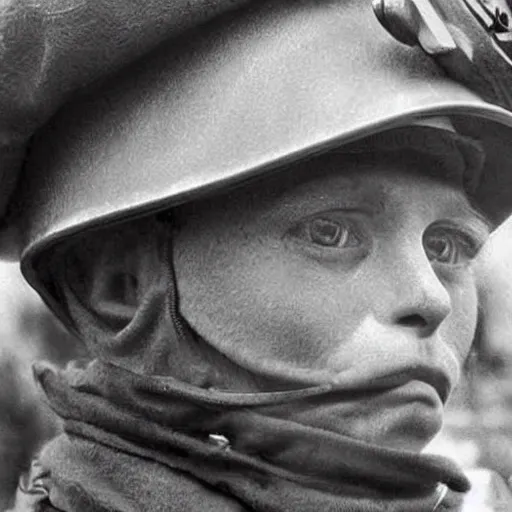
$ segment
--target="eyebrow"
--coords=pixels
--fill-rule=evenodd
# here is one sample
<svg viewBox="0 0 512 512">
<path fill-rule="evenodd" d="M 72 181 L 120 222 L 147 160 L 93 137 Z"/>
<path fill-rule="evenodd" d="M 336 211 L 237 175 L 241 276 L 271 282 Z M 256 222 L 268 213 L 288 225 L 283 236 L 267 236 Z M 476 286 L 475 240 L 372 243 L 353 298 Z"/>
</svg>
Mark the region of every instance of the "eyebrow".
<svg viewBox="0 0 512 512">
<path fill-rule="evenodd" d="M 479 231 L 484 231 L 487 236 L 494 230 L 495 226 L 488 216 L 482 212 L 479 208 L 472 204 L 468 202 L 462 203 L 460 208 L 462 215 L 476 221 L 478 225 Z"/>
<path fill-rule="evenodd" d="M 290 181 L 284 181 L 273 188 L 269 187 L 268 191 L 269 197 L 274 205 L 292 199 L 300 204 L 306 198 L 314 198 L 322 199 L 325 194 L 321 186 L 317 188 L 315 185 L 323 182 L 322 178 L 329 175 L 328 171 L 307 176 L 309 175 L 305 172 L 302 175 L 297 172 L 295 176 L 290 175 Z M 357 176 L 341 176 L 333 173 L 332 180 L 336 182 L 337 188 L 341 191 L 349 191 L 353 194 L 360 193 L 361 189 L 360 181 Z"/>
</svg>

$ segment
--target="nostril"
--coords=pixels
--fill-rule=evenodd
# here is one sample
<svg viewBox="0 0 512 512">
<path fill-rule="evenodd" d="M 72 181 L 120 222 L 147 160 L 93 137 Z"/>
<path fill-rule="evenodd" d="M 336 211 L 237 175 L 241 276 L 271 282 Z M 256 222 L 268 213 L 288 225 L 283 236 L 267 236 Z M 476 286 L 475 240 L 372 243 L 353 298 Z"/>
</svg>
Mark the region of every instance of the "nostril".
<svg viewBox="0 0 512 512">
<path fill-rule="evenodd" d="M 405 316 L 400 318 L 398 323 L 403 326 L 406 327 L 425 328 L 428 324 L 424 317 L 418 314 L 413 314 Z"/>
</svg>

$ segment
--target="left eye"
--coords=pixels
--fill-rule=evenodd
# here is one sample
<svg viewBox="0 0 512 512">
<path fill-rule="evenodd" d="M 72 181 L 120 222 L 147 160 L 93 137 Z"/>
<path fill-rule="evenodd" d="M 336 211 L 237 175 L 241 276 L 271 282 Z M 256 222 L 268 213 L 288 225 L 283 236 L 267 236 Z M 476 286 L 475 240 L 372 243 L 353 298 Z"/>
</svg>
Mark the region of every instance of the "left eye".
<svg viewBox="0 0 512 512">
<path fill-rule="evenodd" d="M 445 264 L 449 264 L 453 265 L 461 263 L 461 261 L 472 259 L 478 251 L 475 243 L 470 240 L 463 234 L 453 233 L 446 230 L 437 230 L 424 236 L 424 249 L 429 260 Z"/>
<path fill-rule="evenodd" d="M 333 248 L 348 248 L 360 245 L 360 241 L 352 225 L 345 221 L 319 217 L 298 223 L 291 231 L 291 234 L 296 237 L 318 246 Z"/>
</svg>

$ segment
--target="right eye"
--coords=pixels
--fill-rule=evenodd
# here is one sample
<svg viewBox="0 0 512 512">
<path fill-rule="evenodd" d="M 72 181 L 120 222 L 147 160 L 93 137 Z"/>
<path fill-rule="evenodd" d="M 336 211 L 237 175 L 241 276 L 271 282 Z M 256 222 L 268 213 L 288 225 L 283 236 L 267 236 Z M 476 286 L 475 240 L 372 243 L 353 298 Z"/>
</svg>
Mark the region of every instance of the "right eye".
<svg viewBox="0 0 512 512">
<path fill-rule="evenodd" d="M 349 221 L 324 217 L 317 217 L 302 221 L 295 225 L 290 232 L 293 237 L 317 246 L 336 249 L 342 249 L 358 247 L 362 243 L 353 224 Z"/>
</svg>

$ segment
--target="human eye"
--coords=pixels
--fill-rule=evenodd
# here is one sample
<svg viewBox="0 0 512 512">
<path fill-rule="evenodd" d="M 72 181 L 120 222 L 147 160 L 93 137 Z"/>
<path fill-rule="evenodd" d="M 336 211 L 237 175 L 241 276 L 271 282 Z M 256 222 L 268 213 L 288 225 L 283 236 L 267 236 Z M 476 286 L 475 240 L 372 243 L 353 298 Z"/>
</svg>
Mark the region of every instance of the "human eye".
<svg viewBox="0 0 512 512">
<path fill-rule="evenodd" d="M 470 262 L 478 253 L 485 240 L 478 234 L 473 232 L 469 228 L 453 225 L 441 225 L 433 226 L 426 231 L 423 237 L 423 242 L 425 253 L 430 261 L 447 265 L 459 265 Z"/>
<path fill-rule="evenodd" d="M 359 230 L 354 220 L 339 214 L 330 213 L 332 214 L 324 214 L 304 219 L 295 224 L 289 231 L 288 235 L 297 241 L 307 244 L 320 249 L 330 249 L 335 250 L 352 249 L 360 247 L 363 241 Z"/>
</svg>

